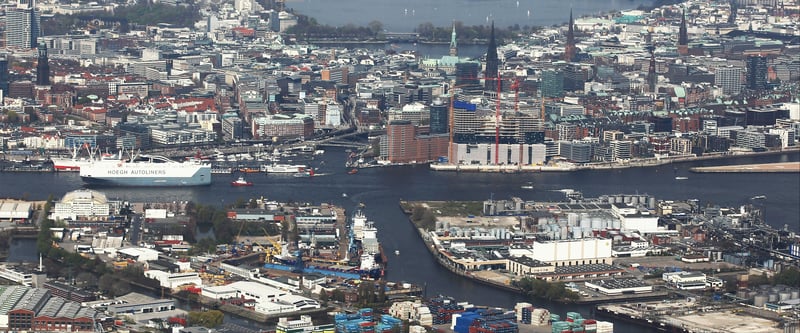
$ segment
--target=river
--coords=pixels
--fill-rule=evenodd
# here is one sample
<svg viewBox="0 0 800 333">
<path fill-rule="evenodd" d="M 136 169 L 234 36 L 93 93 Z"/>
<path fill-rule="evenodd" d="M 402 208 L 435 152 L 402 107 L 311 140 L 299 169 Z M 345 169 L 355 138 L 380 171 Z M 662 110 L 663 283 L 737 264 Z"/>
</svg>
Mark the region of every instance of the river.
<svg viewBox="0 0 800 333">
<path fill-rule="evenodd" d="M 429 22 L 439 27 L 451 25 L 453 21 L 459 21 L 466 25 L 489 25 L 493 20 L 498 27 L 507 27 L 517 24 L 521 26 L 548 26 L 568 22 L 570 8 L 576 17 L 584 15 L 598 15 L 599 13 L 625 9 L 633 9 L 643 4 L 648 6 L 654 2 L 650 0 L 574 0 L 569 2 L 554 0 L 423 0 L 341 0 L 337 1 L 325 0 L 286 0 L 286 7 L 304 15 L 315 18 L 319 23 L 337 26 L 352 24 L 358 26 L 365 26 L 372 21 L 379 21 L 388 32 L 411 32 L 421 24 Z"/>
<path fill-rule="evenodd" d="M 696 174 L 688 172 L 690 167 L 731 164 L 731 160 L 700 161 L 653 167 L 616 170 L 592 170 L 563 173 L 496 174 L 432 172 L 427 166 L 405 166 L 361 169 L 356 175 L 349 175 L 343 166 L 347 155 L 343 150 L 334 148 L 327 151 L 321 160 L 312 161 L 312 166 L 319 166 L 319 173 L 314 178 L 252 174 L 246 178 L 254 183 L 254 187 L 232 187 L 228 184 L 235 176 L 215 175 L 212 185 L 205 187 L 183 188 L 100 188 L 109 197 L 137 202 L 150 201 L 163 202 L 189 200 L 206 204 L 224 205 L 242 199 L 261 196 L 278 201 L 327 202 L 342 206 L 351 211 L 362 201 L 366 206 L 365 213 L 379 228 L 379 239 L 388 253 L 400 250 L 400 256 L 391 255 L 387 277 L 391 281 L 406 281 L 427 286 L 427 296 L 441 294 L 482 305 L 510 307 L 522 298 L 518 295 L 475 283 L 457 276 L 437 265 L 398 206 L 399 200 L 484 200 L 492 196 L 499 199 L 517 196 L 527 200 L 559 200 L 563 196 L 558 190 L 567 188 L 580 190 L 588 197 L 610 194 L 648 193 L 659 199 L 699 199 L 702 204 L 739 205 L 756 195 L 766 195 L 767 224 L 781 228 L 785 225 L 798 232 L 800 217 L 800 173 L 757 174 Z M 0 197 L 25 197 L 44 201 L 51 193 L 58 199 L 67 192 L 84 186 L 77 173 L 0 173 Z M 743 164 L 774 162 L 800 161 L 800 153 L 793 154 L 739 158 L 734 161 Z M 589 316 L 590 306 L 565 306 L 539 301 L 534 305 L 546 307 L 559 314 L 575 310 Z M 534 181 L 535 190 L 521 189 L 519 185 Z M 675 174 L 688 176 L 688 180 L 676 181 Z M 19 253 L 12 248 L 12 259 Z M 631 327 L 618 322 L 619 327 Z"/>
</svg>

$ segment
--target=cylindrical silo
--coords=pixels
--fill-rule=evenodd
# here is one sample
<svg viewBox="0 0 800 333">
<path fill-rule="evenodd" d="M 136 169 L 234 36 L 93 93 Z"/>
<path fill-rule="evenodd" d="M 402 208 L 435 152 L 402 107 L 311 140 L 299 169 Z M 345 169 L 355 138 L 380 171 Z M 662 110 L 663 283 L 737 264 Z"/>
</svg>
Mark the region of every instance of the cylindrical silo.
<svg viewBox="0 0 800 333">
<path fill-rule="evenodd" d="M 592 226 L 591 225 L 591 219 L 587 213 L 581 213 L 580 216 L 580 226 L 583 228 Z"/>
<path fill-rule="evenodd" d="M 580 215 L 579 215 L 576 213 L 569 213 L 567 219 L 568 217 L 568 225 L 571 226 L 575 226 L 579 224 Z"/>
<path fill-rule="evenodd" d="M 764 295 L 758 295 L 754 297 L 754 301 L 753 305 L 757 307 L 763 307 L 768 300 L 768 296 Z"/>
<path fill-rule="evenodd" d="M 784 291 L 784 292 L 779 293 L 779 301 L 785 301 L 790 299 L 791 297 L 791 292 Z"/>
<path fill-rule="evenodd" d="M 794 291 L 791 291 L 791 299 L 799 299 L 800 297 L 800 291 L 796 290 L 792 290 Z"/>
<path fill-rule="evenodd" d="M 591 228 L 594 229 L 601 229 L 605 226 L 602 225 L 602 218 L 596 216 L 591 218 Z"/>
<path fill-rule="evenodd" d="M 775 293 L 770 293 L 768 299 L 768 300 L 770 303 L 774 303 L 778 301 L 779 299 L 779 294 Z"/>
<path fill-rule="evenodd" d="M 583 229 L 580 227 L 572 227 L 572 238 L 575 239 L 579 239 L 583 237 Z"/>
<path fill-rule="evenodd" d="M 650 197 L 648 201 L 648 208 L 651 209 L 655 209 L 656 207 L 656 199 L 654 197 Z"/>
</svg>

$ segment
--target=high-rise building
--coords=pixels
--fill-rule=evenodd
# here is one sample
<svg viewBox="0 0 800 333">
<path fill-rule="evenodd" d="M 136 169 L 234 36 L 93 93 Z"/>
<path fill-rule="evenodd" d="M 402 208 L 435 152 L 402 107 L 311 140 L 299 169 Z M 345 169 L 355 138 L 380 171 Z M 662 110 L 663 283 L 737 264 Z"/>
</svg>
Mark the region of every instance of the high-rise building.
<svg viewBox="0 0 800 333">
<path fill-rule="evenodd" d="M 430 134 L 439 134 L 448 133 L 449 125 L 449 109 L 447 104 L 440 100 L 436 100 L 430 107 Z"/>
<path fill-rule="evenodd" d="M 767 73 L 768 69 L 766 56 L 749 56 L 746 63 L 747 68 L 746 79 L 747 88 L 753 90 L 764 90 L 767 86 Z"/>
<path fill-rule="evenodd" d="M 677 50 L 680 55 L 688 55 L 688 31 L 687 27 L 686 22 L 685 10 L 684 10 L 681 17 L 682 17 L 679 29 L 679 34 L 678 39 Z"/>
<path fill-rule="evenodd" d="M 498 78 L 499 60 L 497 50 L 497 46 L 495 38 L 494 25 L 492 21 L 490 36 L 486 58 L 485 80 L 484 87 L 485 91 L 496 91 L 497 89 L 498 82 L 495 82 Z"/>
<path fill-rule="evenodd" d="M 742 86 L 742 82 L 743 68 L 730 66 L 718 67 L 715 74 L 715 85 L 722 88 L 724 94 L 733 95 L 737 95 L 741 92 Z"/>
<path fill-rule="evenodd" d="M 571 8 L 570 10 L 569 24 L 566 37 L 567 39 L 565 47 L 564 60 L 568 62 L 574 61 L 576 53 L 576 48 L 574 34 L 574 22 L 572 10 Z"/>
<path fill-rule="evenodd" d="M 541 73 L 541 82 L 540 87 L 541 93 L 543 97 L 559 97 L 563 96 L 564 92 L 564 76 L 563 72 L 554 70 L 546 70 Z"/>
<path fill-rule="evenodd" d="M 2 98 L 8 95 L 9 89 L 9 83 L 8 60 L 8 56 L 3 54 L 0 58 L 0 91 L 2 91 L 0 97 L 0 102 L 2 102 Z"/>
<path fill-rule="evenodd" d="M 47 47 L 44 43 L 40 43 L 38 47 L 38 54 L 36 70 L 36 84 L 40 86 L 45 86 L 50 85 L 50 75 L 48 53 Z"/>
<path fill-rule="evenodd" d="M 480 89 L 480 81 L 478 75 L 480 68 L 480 62 L 467 61 L 465 62 L 460 62 L 456 63 L 456 86 L 462 88 L 466 86 L 474 86 Z"/>
<path fill-rule="evenodd" d="M 583 91 L 585 84 L 588 80 L 588 73 L 587 69 L 580 66 L 576 64 L 569 64 L 563 68 L 563 89 L 567 91 L 574 91 L 578 90 Z"/>
<path fill-rule="evenodd" d="M 40 14 L 32 3 L 26 8 L 21 8 L 10 10 L 6 12 L 6 27 L 5 31 L 6 39 L 6 47 L 13 48 L 24 48 L 29 49 L 36 46 L 38 37 L 41 35 L 40 26 Z"/>
</svg>

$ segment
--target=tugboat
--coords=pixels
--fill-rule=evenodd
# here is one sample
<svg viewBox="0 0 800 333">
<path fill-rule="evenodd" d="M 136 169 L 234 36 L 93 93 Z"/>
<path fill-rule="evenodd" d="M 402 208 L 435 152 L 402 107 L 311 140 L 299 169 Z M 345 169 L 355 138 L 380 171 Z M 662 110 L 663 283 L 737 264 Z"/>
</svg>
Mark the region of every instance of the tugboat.
<svg viewBox="0 0 800 333">
<path fill-rule="evenodd" d="M 252 182 L 248 181 L 247 181 L 242 177 L 241 176 L 236 180 L 231 182 L 231 185 L 236 187 L 243 186 L 252 186 L 253 184 Z"/>
</svg>

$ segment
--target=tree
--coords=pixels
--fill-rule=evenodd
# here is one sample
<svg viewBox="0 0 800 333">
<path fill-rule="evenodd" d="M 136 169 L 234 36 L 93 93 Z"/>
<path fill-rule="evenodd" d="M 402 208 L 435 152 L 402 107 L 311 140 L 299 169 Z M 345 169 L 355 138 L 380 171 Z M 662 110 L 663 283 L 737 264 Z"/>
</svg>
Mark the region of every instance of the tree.
<svg viewBox="0 0 800 333">
<path fill-rule="evenodd" d="M 370 31 L 376 36 L 383 31 L 383 25 L 380 21 L 374 20 L 370 22 L 369 22 L 367 26 Z"/>
<path fill-rule="evenodd" d="M 800 270 L 794 267 L 789 268 L 784 270 L 774 276 L 773 280 L 774 284 L 781 284 L 789 286 L 796 288 L 800 287 Z"/>
<path fill-rule="evenodd" d="M 16 111 L 12 110 L 11 110 L 7 112 L 6 122 L 9 123 L 17 123 L 19 120 L 19 116 Z"/>
<path fill-rule="evenodd" d="M 97 286 L 98 282 L 98 278 L 93 274 L 87 271 L 83 271 L 79 273 L 78 273 L 75 279 L 77 284 L 83 285 L 85 287 L 93 287 Z"/>
<path fill-rule="evenodd" d="M 212 310 L 208 311 L 193 311 L 189 312 L 188 316 L 188 320 L 191 325 L 203 326 L 209 328 L 213 328 L 218 326 L 223 323 L 224 315 L 221 311 L 217 310 Z"/>
</svg>

